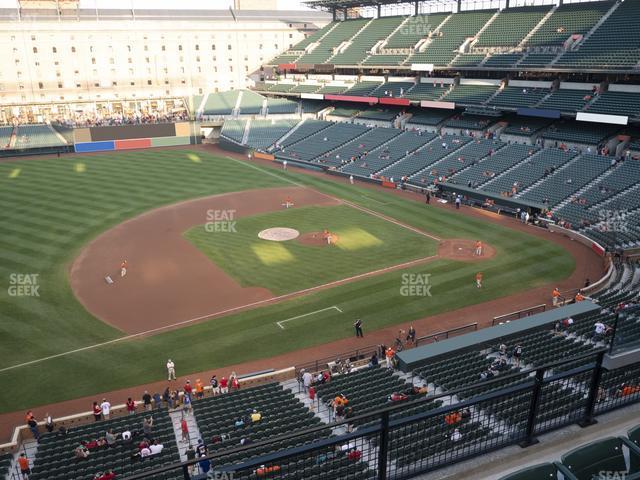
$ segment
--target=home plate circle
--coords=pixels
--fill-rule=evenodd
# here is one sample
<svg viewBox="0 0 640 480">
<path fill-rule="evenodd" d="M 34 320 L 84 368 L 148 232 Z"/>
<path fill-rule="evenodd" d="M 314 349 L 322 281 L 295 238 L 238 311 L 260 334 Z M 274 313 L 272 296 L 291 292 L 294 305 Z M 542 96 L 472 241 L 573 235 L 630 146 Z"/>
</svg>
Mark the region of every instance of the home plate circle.
<svg viewBox="0 0 640 480">
<path fill-rule="evenodd" d="M 259 232 L 258 237 L 265 240 L 274 241 L 286 241 L 291 240 L 296 238 L 300 235 L 299 231 L 291 228 L 281 227 L 273 227 Z"/>
</svg>

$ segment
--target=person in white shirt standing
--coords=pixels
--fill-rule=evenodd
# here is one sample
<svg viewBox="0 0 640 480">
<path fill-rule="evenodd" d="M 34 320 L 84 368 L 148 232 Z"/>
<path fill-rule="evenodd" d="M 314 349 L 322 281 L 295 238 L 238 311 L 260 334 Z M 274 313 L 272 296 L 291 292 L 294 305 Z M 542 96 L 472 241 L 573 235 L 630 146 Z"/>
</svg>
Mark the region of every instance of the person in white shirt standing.
<svg viewBox="0 0 640 480">
<path fill-rule="evenodd" d="M 110 411 L 111 405 L 104 397 L 100 406 L 104 420 L 109 420 L 110 416 Z"/>
<path fill-rule="evenodd" d="M 174 362 L 170 359 L 168 359 L 166 366 L 168 374 L 168 379 L 169 381 L 174 380 L 176 380 L 175 370 L 175 366 Z"/>
</svg>

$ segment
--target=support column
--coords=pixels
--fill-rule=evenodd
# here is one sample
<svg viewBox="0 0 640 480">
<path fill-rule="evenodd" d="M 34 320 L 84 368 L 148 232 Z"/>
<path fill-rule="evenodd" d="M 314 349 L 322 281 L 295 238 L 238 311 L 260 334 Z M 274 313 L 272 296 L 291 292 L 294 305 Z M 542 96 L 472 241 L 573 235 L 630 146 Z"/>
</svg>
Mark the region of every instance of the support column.
<svg viewBox="0 0 640 480">
<path fill-rule="evenodd" d="M 377 6 L 377 18 L 381 18 L 381 6 L 379 3 Z"/>
<path fill-rule="evenodd" d="M 344 8 L 343 11 L 344 18 L 342 19 L 346 20 L 347 19 L 347 15 L 348 9 L 346 8 Z"/>
<path fill-rule="evenodd" d="M 332 9 L 333 21 L 336 21 L 337 17 L 337 11 L 335 7 Z"/>
<path fill-rule="evenodd" d="M 417 0 L 415 2 L 414 15 L 418 15 L 419 13 L 419 1 Z"/>
</svg>

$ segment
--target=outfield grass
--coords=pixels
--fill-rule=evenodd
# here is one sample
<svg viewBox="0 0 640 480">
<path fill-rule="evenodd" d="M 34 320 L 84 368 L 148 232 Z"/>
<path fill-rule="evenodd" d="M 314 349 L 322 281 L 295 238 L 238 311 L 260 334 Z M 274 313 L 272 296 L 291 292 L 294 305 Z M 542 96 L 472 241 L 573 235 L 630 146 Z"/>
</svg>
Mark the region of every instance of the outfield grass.
<svg viewBox="0 0 640 480">
<path fill-rule="evenodd" d="M 363 317 L 367 331 L 501 297 L 567 277 L 575 268 L 572 256 L 555 244 L 495 225 L 426 206 L 385 193 L 337 183 L 290 171 L 273 173 L 250 164 L 199 153 L 196 161 L 188 151 L 163 151 L 154 150 L 68 159 L 27 160 L 0 164 L 0 277 L 7 288 L 10 273 L 39 273 L 40 297 L 10 297 L 4 287 L 0 293 L 0 368 L 116 338 L 123 334 L 90 316 L 74 298 L 67 283 L 67 267 L 84 244 L 109 227 L 146 210 L 185 199 L 243 189 L 282 186 L 296 182 L 367 207 L 444 238 L 478 238 L 496 247 L 497 257 L 482 263 L 486 287 L 479 291 L 472 284 L 477 265 L 451 261 L 438 261 L 410 269 L 409 272 L 431 274 L 431 297 L 404 297 L 399 294 L 403 272 L 392 272 L 265 307 L 142 339 L 128 340 L 0 373 L 0 384 L 11 387 L 0 390 L 0 413 L 163 379 L 165 372 L 164 363 L 169 356 L 176 361 L 179 375 L 265 357 L 350 336 L 354 317 Z M 338 304 L 344 314 L 333 310 L 289 322 L 284 331 L 275 322 Z M 78 162 L 84 165 L 81 174 L 75 166 Z"/>
<path fill-rule="evenodd" d="M 238 219 L 234 231 L 212 233 L 203 225 L 192 228 L 185 235 L 193 244 L 244 287 L 265 287 L 278 296 L 417 259 L 435 255 L 437 245 L 434 240 L 382 219 L 346 205 L 331 207 L 307 207 L 295 208 Z M 312 246 L 302 244 L 296 240 L 277 242 L 259 239 L 257 234 L 266 228 L 281 226 L 297 229 L 301 234 L 321 231 L 325 228 L 339 237 L 335 245 L 328 246 Z"/>
</svg>

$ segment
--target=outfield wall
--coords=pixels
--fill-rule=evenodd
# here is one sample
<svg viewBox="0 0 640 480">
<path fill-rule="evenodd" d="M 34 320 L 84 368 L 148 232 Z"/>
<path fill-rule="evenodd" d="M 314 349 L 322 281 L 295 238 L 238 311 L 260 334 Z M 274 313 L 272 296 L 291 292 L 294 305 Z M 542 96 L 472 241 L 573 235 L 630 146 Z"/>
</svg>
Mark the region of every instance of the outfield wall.
<svg viewBox="0 0 640 480">
<path fill-rule="evenodd" d="M 163 147 L 195 144 L 199 141 L 192 133 L 191 123 L 186 122 L 178 123 L 126 125 L 74 129 L 74 148 L 77 153 L 82 153 Z"/>
</svg>

